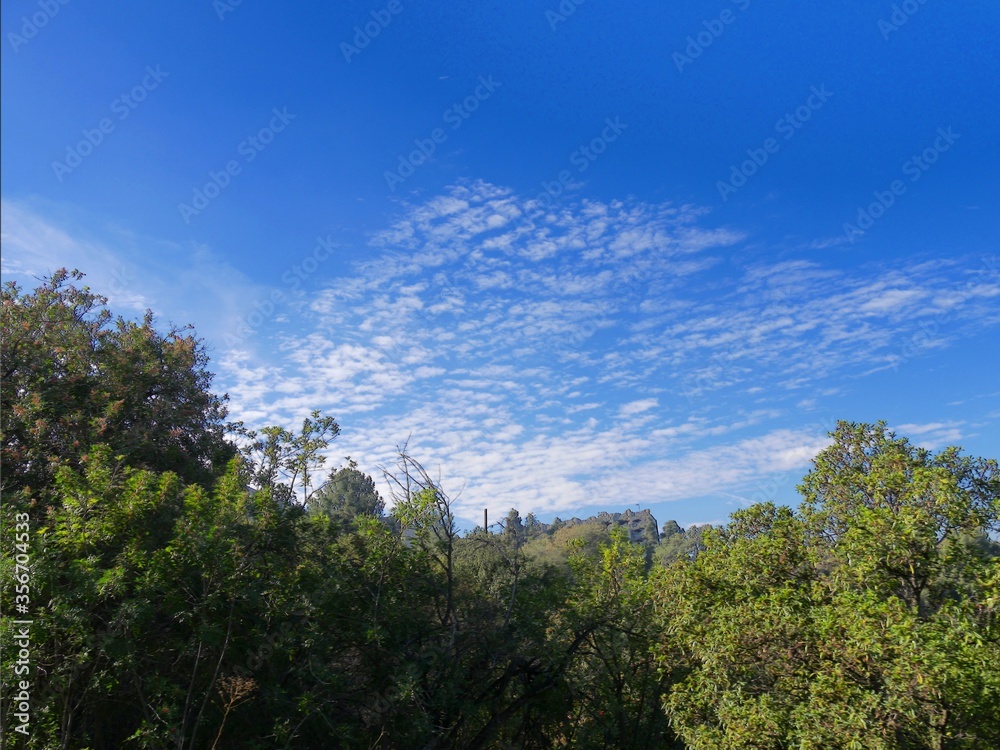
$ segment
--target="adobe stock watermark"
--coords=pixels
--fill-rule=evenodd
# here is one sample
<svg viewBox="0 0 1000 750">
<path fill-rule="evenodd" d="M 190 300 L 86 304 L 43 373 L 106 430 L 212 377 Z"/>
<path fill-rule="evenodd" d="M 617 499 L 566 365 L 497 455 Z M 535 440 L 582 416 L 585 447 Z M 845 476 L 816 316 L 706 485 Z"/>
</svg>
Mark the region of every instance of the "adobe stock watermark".
<svg viewBox="0 0 1000 750">
<path fill-rule="evenodd" d="M 586 2 L 586 0 L 561 0 L 556 9 L 550 9 L 546 11 L 545 17 L 549 24 L 551 30 L 555 31 L 558 24 L 564 22 L 575 13 L 578 7 Z"/>
<path fill-rule="evenodd" d="M 582 174 L 607 150 L 609 144 L 617 140 L 628 127 L 619 117 L 606 118 L 600 134 L 571 152 L 568 158 L 570 164 L 576 167 L 576 172 Z M 427 321 L 433 323 L 434 308 L 442 307 L 449 310 L 455 301 L 464 299 L 465 293 L 451 281 L 447 273 L 439 272 L 432 278 L 437 290 L 431 293 L 434 301 L 421 307 L 418 312 Z M 565 168 L 557 174 L 555 180 L 541 180 L 542 191 L 534 199 L 540 203 L 554 205 L 557 198 L 564 194 L 567 189 L 573 186 L 574 173 Z M 594 325 L 589 334 L 578 331 L 573 338 L 581 342 L 600 326 L 597 321 L 607 320 L 608 308 L 602 307 L 587 319 L 586 325 Z M 506 227 L 504 231 L 515 231 L 527 224 L 527 218 L 523 215 L 521 220 Z"/>
<path fill-rule="evenodd" d="M 395 191 L 396 187 L 415 173 L 416 169 L 424 164 L 442 143 L 447 140 L 450 134 L 443 127 L 435 127 L 427 138 L 418 138 L 414 140 L 415 149 L 406 155 L 398 155 L 398 164 L 394 171 L 385 170 L 384 175 L 389 191 Z M 502 84 L 491 76 L 479 76 L 479 83 L 472 94 L 448 108 L 442 115 L 443 122 L 451 127 L 452 132 L 458 130 L 464 123 Z"/>
<path fill-rule="evenodd" d="M 9 32 L 7 36 L 15 53 L 32 39 L 36 37 L 42 28 L 46 27 L 51 20 L 59 13 L 61 7 L 67 5 L 71 0 L 40 0 L 37 4 L 38 10 L 29 15 L 22 16 L 21 21 L 20 33 Z"/>
<path fill-rule="evenodd" d="M 582 174 L 607 150 L 609 145 L 619 138 L 629 126 L 621 121 L 620 116 L 606 117 L 599 134 L 586 143 L 581 145 L 569 154 L 568 160 L 576 169 L 576 174 Z M 553 351 L 566 355 L 579 351 L 582 344 L 596 331 L 611 325 L 610 315 L 613 311 L 610 304 L 601 302 L 583 321 L 573 334 L 557 342 Z M 433 280 L 437 287 L 435 302 L 420 309 L 420 314 L 431 323 L 433 308 L 440 306 L 450 309 L 454 301 L 464 299 L 465 293 L 449 280 L 448 274 L 442 272 L 434 275 Z M 574 172 L 564 168 L 556 175 L 554 180 L 541 180 L 542 190 L 535 198 L 538 203 L 552 205 L 574 184 Z M 629 289 L 618 288 L 619 295 L 632 292 L 640 280 L 638 272 L 630 270 L 623 279 Z M 529 221 L 525 213 L 519 222 L 506 227 L 504 231 L 515 232 Z"/>
<path fill-rule="evenodd" d="M 384 29 L 390 25 L 394 17 L 402 12 L 403 8 L 401 0 L 389 0 L 386 6 L 379 10 L 370 11 L 371 20 L 366 21 L 363 26 L 354 26 L 353 44 L 346 42 L 341 42 L 340 49 L 347 63 L 351 63 L 353 58 L 361 53 Z"/>
<path fill-rule="evenodd" d="M 738 16 L 729 7 L 721 11 L 717 18 L 709 19 L 702 22 L 703 30 L 694 35 L 689 35 L 686 39 L 687 43 L 683 50 L 673 52 L 672 59 L 679 72 L 683 72 L 685 68 L 698 58 L 719 38 L 723 35 L 728 27 L 735 22 Z M 750 5 L 752 0 L 731 0 L 740 12 L 745 11 Z"/>
<path fill-rule="evenodd" d="M 576 174 L 582 174 L 605 152 L 610 144 L 616 141 L 627 128 L 627 124 L 621 122 L 619 116 L 606 118 L 600 134 L 592 139 L 587 143 L 580 146 L 569 155 L 569 161 L 571 165 L 576 167 Z M 553 201 L 560 196 L 573 185 L 574 175 L 569 169 L 563 169 L 556 176 L 556 180 L 550 181 L 543 180 L 541 184 L 543 191 L 536 197 L 542 201 Z"/>
<path fill-rule="evenodd" d="M 896 179 L 883 191 L 876 190 L 873 194 L 875 200 L 866 206 L 858 206 L 855 223 L 847 222 L 842 226 L 846 237 L 851 244 L 866 233 L 896 202 L 897 198 L 905 194 L 908 186 L 902 180 Z M 903 175 L 909 177 L 911 183 L 915 183 L 939 160 L 941 155 L 949 150 L 961 136 L 949 126 L 939 128 L 933 144 L 904 162 L 901 168 Z"/>
<path fill-rule="evenodd" d="M 123 266 L 118 269 L 111 272 L 111 277 L 107 287 L 110 295 L 123 294 L 136 279 L 137 277 L 130 275 L 129 270 Z"/>
<path fill-rule="evenodd" d="M 32 714 L 31 709 L 32 686 L 31 631 L 33 620 L 26 619 L 30 612 L 33 579 L 31 563 L 30 520 L 28 513 L 18 512 L 14 516 L 15 526 L 13 557 L 14 563 L 14 610 L 19 618 L 8 622 L 13 630 L 11 640 L 16 654 L 12 669 L 14 680 L 9 683 L 3 678 L 4 685 L 11 685 L 15 691 L 7 708 L 14 721 L 14 731 L 25 736 L 29 735 Z"/>
<path fill-rule="evenodd" d="M 892 33 L 899 31 L 919 9 L 929 1 L 927 0 L 903 0 L 903 2 L 894 4 L 891 9 L 891 13 L 888 20 L 882 19 L 879 20 L 877 26 L 883 37 L 883 39 L 887 41 Z"/>
<path fill-rule="evenodd" d="M 234 12 L 236 8 L 242 4 L 243 0 L 213 0 L 213 8 L 216 12 L 218 18 L 220 22 L 225 20 L 225 16 L 229 13 Z"/>
<path fill-rule="evenodd" d="M 203 186 L 193 188 L 191 203 L 178 203 L 178 209 L 186 224 L 190 224 L 192 218 L 198 215 L 229 186 L 233 178 L 241 173 L 244 166 L 250 163 L 272 143 L 277 133 L 281 133 L 296 116 L 288 112 L 287 105 L 281 109 L 273 108 L 269 124 L 241 141 L 236 150 L 238 155 L 243 157 L 242 163 L 237 159 L 231 159 L 218 171 L 209 170 L 208 175 L 209 179 Z"/>
<path fill-rule="evenodd" d="M 103 117 L 93 129 L 85 128 L 82 132 L 83 138 L 74 145 L 67 145 L 65 159 L 61 161 L 53 161 L 51 165 L 55 176 L 59 182 L 72 172 L 103 143 L 106 137 L 115 131 L 117 124 L 111 117 Z M 139 83 L 113 100 L 110 105 L 111 113 L 118 115 L 117 122 L 124 121 L 170 74 L 161 70 L 158 65 L 145 67 L 145 74 Z"/>
<path fill-rule="evenodd" d="M 282 274 L 281 280 L 288 290 L 275 289 L 265 298 L 256 300 L 253 305 L 254 309 L 241 319 L 234 332 L 224 335 L 225 346 L 232 347 L 243 343 L 251 336 L 256 335 L 263 324 L 275 316 L 280 305 L 288 299 L 288 293 L 298 290 L 304 281 L 319 269 L 320 265 L 330 258 L 332 253 L 337 247 L 332 238 L 317 236 L 315 245 L 310 253 L 306 255 Z"/>
<path fill-rule="evenodd" d="M 790 470 L 784 470 L 771 473 L 758 479 L 751 495 L 747 499 L 733 494 L 743 507 L 749 507 L 763 503 L 781 501 L 778 496 L 780 491 L 787 488 L 786 484 L 789 480 L 796 481 L 801 475 Z M 838 422 L 837 418 L 827 414 L 799 431 L 811 434 L 816 431 L 821 431 L 825 435 L 836 431 Z"/>
<path fill-rule="evenodd" d="M 750 178 L 758 172 L 781 147 L 781 143 L 776 137 L 768 137 L 759 148 L 750 148 L 745 151 L 749 158 L 738 164 L 732 164 L 729 180 L 716 182 L 716 187 L 723 202 L 745 185 Z M 810 120 L 815 112 L 822 108 L 833 94 L 823 84 L 818 88 L 812 85 L 810 94 L 804 103 L 791 112 L 787 113 L 775 123 L 774 129 L 777 135 L 782 136 L 782 140 L 787 141 L 794 137 L 802 126 Z"/>
</svg>

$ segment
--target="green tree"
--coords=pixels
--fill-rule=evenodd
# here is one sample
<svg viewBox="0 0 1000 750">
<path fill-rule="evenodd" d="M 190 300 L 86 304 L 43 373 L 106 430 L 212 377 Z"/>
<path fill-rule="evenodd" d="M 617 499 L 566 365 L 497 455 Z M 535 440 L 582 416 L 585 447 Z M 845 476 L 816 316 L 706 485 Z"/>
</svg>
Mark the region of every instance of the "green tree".
<svg viewBox="0 0 1000 750">
<path fill-rule="evenodd" d="M 852 585 L 900 598 L 925 618 L 947 601 L 963 600 L 976 594 L 977 576 L 987 550 L 981 542 L 982 535 L 998 529 L 1000 481 L 996 460 L 964 456 L 953 446 L 936 455 L 895 436 L 882 422 L 874 425 L 840 422 L 832 436 L 835 442 L 815 459 L 814 466 L 799 488 L 805 498 L 804 511 L 814 532 L 827 542 L 841 573 L 849 578 Z"/>
<path fill-rule="evenodd" d="M 379 518 L 383 516 L 385 504 L 378 491 L 372 478 L 357 469 L 357 464 L 350 459 L 348 465 L 331 473 L 327 482 L 312 495 L 309 504 L 310 512 L 326 515 L 338 524 L 341 529 L 348 529 L 357 518 L 364 516 Z"/>
<path fill-rule="evenodd" d="M 65 466 L 58 470 L 48 514 L 34 523 L 33 641 L 35 739 L 45 747 L 202 747 L 223 729 L 223 715 L 241 707 L 219 703 L 220 691 L 239 686 L 230 679 L 232 669 L 278 613 L 286 619 L 293 610 L 296 509 L 275 503 L 266 493 L 248 494 L 235 461 L 212 489 L 182 484 L 175 474 L 129 469 L 103 446 L 84 457 L 82 473 Z M 3 669 L 10 655 L 5 648 Z M 259 724 L 247 729 L 263 731 Z"/>
<path fill-rule="evenodd" d="M 670 521 L 664 524 L 659 545 L 653 550 L 653 557 L 655 561 L 664 566 L 681 559 L 693 559 L 705 548 L 704 541 L 704 533 L 709 527 L 704 525 L 690 526 L 687 530 L 683 529 L 674 521 Z"/>
<path fill-rule="evenodd" d="M 105 307 L 106 299 L 70 282 L 82 279 L 83 273 L 60 269 L 29 294 L 10 281 L 2 289 L 2 346 L 0 352 L 0 430 L 2 434 L 3 492 L 51 487 L 59 464 L 79 467 L 80 458 L 98 443 L 107 444 L 132 467 L 177 473 L 184 481 L 205 481 L 222 470 L 236 450 L 226 439 L 225 398 L 210 393 L 211 378 L 203 345 L 185 328 L 171 327 L 164 335 L 155 329 L 152 312 L 147 312 L 140 324 L 112 315 Z"/>
<path fill-rule="evenodd" d="M 602 545 L 608 541 L 609 537 L 607 528 L 603 524 L 595 523 L 560 524 L 553 533 L 533 536 L 524 547 L 524 554 L 543 563 L 555 566 L 567 574 L 571 571 L 570 558 L 574 551 L 595 560 L 600 558 Z"/>
<path fill-rule="evenodd" d="M 646 575 L 646 550 L 643 544 L 630 542 L 626 529 L 616 527 L 605 537 L 596 560 L 583 552 L 583 545 L 570 557 L 575 579 L 566 603 L 551 614 L 551 621 L 566 628 L 564 649 L 573 656 L 566 669 L 567 690 L 573 697 L 569 714 L 558 722 L 553 744 L 582 748 L 676 748 L 675 738 L 660 707 L 660 697 L 667 686 L 651 651 L 657 635 L 653 620 L 650 582 Z M 572 651 L 573 643 L 580 643 L 577 652 Z"/>
<path fill-rule="evenodd" d="M 794 746 L 790 733 L 791 716 L 797 697 L 808 694 L 810 671 L 800 660 L 808 657 L 808 615 L 815 603 L 811 600 L 813 567 L 809 562 L 804 526 L 788 508 L 763 505 L 736 512 L 727 528 L 705 531 L 705 549 L 693 560 L 682 558 L 654 576 L 658 618 L 665 637 L 656 651 L 659 664 L 673 685 L 664 698 L 664 707 L 676 731 L 693 750 L 744 748 L 781 748 Z"/>
<path fill-rule="evenodd" d="M 296 435 L 281 426 L 264 427 L 259 434 L 255 431 L 240 431 L 246 441 L 241 450 L 246 460 L 243 464 L 245 481 L 260 490 L 266 490 L 282 502 L 293 503 L 301 491 L 302 506 L 307 506 L 316 489 L 313 485 L 313 478 L 325 463 L 326 459 L 325 451 L 331 441 L 339 435 L 340 428 L 333 417 L 325 416 L 318 410 L 314 410 L 303 421 L 300 433 Z"/>
<path fill-rule="evenodd" d="M 657 576 L 657 618 L 664 632 L 656 657 L 674 684 L 663 700 L 672 724 L 691 748 L 984 748 L 1000 743 L 1000 679 L 989 665 L 1000 662 L 994 601 L 996 560 L 988 557 L 989 546 L 972 542 L 997 524 L 996 463 L 988 460 L 963 458 L 956 448 L 933 455 L 893 436 L 883 425 L 838 424 L 833 444 L 818 456 L 800 488 L 807 499 L 799 513 L 767 503 L 737 512 L 726 528 L 705 532 L 705 548 L 694 561 L 679 560 Z"/>
</svg>

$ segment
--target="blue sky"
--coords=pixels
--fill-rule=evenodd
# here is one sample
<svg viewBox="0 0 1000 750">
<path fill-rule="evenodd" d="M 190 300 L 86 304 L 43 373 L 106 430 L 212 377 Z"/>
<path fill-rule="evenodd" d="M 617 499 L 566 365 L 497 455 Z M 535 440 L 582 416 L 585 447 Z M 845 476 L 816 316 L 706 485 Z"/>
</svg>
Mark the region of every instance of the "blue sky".
<svg viewBox="0 0 1000 750">
<path fill-rule="evenodd" d="M 1000 411 L 999 125 L 1000 7 L 995 2 L 805 3 L 730 0 L 675 2 L 298 2 L 203 0 L 184 4 L 16 0 L 3 4 L 2 276 L 25 284 L 61 266 L 76 267 L 127 316 L 151 307 L 163 322 L 193 323 L 209 349 L 218 389 L 230 393 L 232 414 L 252 426 L 297 424 L 314 407 L 336 416 L 342 427 L 330 463 L 350 455 L 373 474 L 403 440 L 453 495 L 466 525 L 515 507 L 547 519 L 641 506 L 682 524 L 718 522 L 753 500 L 797 503 L 794 487 L 837 419 L 887 422 L 922 446 L 962 445 L 972 455 L 998 456 Z"/>
</svg>

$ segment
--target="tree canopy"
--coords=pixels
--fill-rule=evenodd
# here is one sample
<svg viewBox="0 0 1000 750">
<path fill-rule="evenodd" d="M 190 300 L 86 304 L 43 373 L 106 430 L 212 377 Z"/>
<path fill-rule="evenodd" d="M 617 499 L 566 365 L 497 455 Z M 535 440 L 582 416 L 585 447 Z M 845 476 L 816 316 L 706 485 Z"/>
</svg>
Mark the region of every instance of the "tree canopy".
<svg viewBox="0 0 1000 750">
<path fill-rule="evenodd" d="M 954 447 L 935 455 L 895 436 L 884 424 L 840 423 L 799 488 L 806 499 L 799 511 L 766 503 L 737 512 L 725 528 L 705 532 L 705 548 L 693 561 L 676 563 L 659 575 L 658 617 L 666 636 L 658 646 L 659 663 L 674 674 L 674 685 L 663 702 L 675 728 L 690 748 L 825 747 L 892 748 L 990 748 L 1000 745 L 1000 671 L 1000 632 L 997 619 L 996 550 L 987 534 L 997 530 L 999 505 L 996 461 L 963 457 Z"/>
<path fill-rule="evenodd" d="M 382 518 L 385 505 L 372 478 L 357 469 L 357 464 L 349 459 L 348 465 L 340 468 L 331 473 L 326 483 L 310 498 L 310 512 L 326 515 L 344 528 L 349 528 L 350 524 L 360 517 Z"/>
<path fill-rule="evenodd" d="M 226 396 L 219 397 L 210 392 L 212 377 L 204 348 L 187 327 L 172 327 L 160 334 L 148 310 L 141 323 L 111 317 L 104 298 L 72 283 L 83 278 L 81 272 L 61 269 L 28 294 L 11 281 L 2 288 L 3 347 L 0 351 L 0 386 L 3 406 L 0 427 L 2 433 L 3 491 L 10 492 L 30 487 L 38 491 L 50 487 L 59 464 L 77 465 L 94 444 L 106 444 L 132 467 L 173 472 L 186 481 L 204 481 L 223 468 L 235 449 L 226 440 Z"/>
</svg>

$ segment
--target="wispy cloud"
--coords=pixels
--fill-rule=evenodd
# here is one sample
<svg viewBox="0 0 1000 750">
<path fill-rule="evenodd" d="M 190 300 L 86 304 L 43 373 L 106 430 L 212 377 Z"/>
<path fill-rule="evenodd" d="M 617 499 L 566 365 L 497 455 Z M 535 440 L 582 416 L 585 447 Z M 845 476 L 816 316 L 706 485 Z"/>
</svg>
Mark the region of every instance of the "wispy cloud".
<svg viewBox="0 0 1000 750">
<path fill-rule="evenodd" d="M 842 376 L 856 377 L 889 358 L 908 330 L 955 286 L 961 266 L 934 264 L 848 273 L 807 259 L 755 265 L 720 273 L 726 250 L 745 239 L 740 231 L 710 226 L 710 216 L 695 207 L 586 201 L 550 208 L 486 183 L 468 183 L 427 202 L 405 208 L 390 228 L 371 236 L 376 256 L 330 284 L 313 299 L 314 332 L 282 339 L 295 400 L 270 398 L 270 413 L 277 419 L 296 405 L 323 406 L 346 416 L 356 430 L 345 431 L 345 443 L 373 464 L 387 459 L 387 451 L 412 435 L 411 447 L 464 490 L 458 505 L 468 518 L 477 518 L 482 507 L 554 513 L 624 501 L 616 482 L 627 482 L 639 497 L 663 501 L 722 492 L 778 470 L 803 469 L 826 440 L 824 429 L 788 430 L 775 425 L 839 389 Z M 726 402 L 709 395 L 756 392 L 757 411 L 735 418 L 712 404 Z M 977 326 L 976 299 L 963 293 L 957 323 Z"/>
<path fill-rule="evenodd" d="M 924 320 L 938 320 L 940 345 L 996 325 L 997 279 L 971 273 L 976 259 L 927 261 L 889 268 L 874 265 L 848 271 L 810 258 L 733 265 L 730 251 L 748 239 L 741 230 L 715 225 L 710 214 L 696 206 L 584 200 L 553 206 L 483 182 L 469 182 L 423 203 L 403 206 L 389 227 L 373 233 L 361 260 L 324 281 L 315 294 L 289 306 L 246 345 L 225 346 L 217 319 L 237 320 L 247 301 L 268 294 L 197 247 L 177 249 L 172 277 L 161 280 L 113 242 L 84 243 L 21 205 L 4 212 L 4 249 L 6 269 L 69 265 L 97 271 L 94 288 L 104 287 L 103 268 L 130 263 L 136 270 L 132 303 L 157 307 L 187 279 L 180 297 L 217 321 L 199 329 L 210 341 L 220 389 L 230 392 L 233 413 L 253 427 L 273 423 L 294 426 L 314 407 L 338 417 L 344 431 L 330 454 L 350 454 L 369 470 L 390 461 L 394 447 L 403 442 L 458 495 L 457 510 L 468 520 L 516 506 L 524 512 L 583 513 L 590 508 L 731 494 L 775 473 L 802 470 L 826 442 L 825 431 L 804 415 L 866 374 L 894 364 L 903 345 Z M 961 438 L 961 423 L 903 425 L 920 440 L 937 443 Z"/>
<path fill-rule="evenodd" d="M 913 423 L 901 424 L 894 428 L 898 435 L 908 437 L 919 446 L 932 450 L 937 450 L 950 445 L 959 445 L 966 435 L 967 425 L 961 421 L 948 421 L 917 424 Z"/>
<path fill-rule="evenodd" d="M 151 308 L 161 321 L 183 325 L 196 322 L 199 334 L 215 345 L 222 343 L 226 334 L 235 329 L 254 301 L 267 296 L 266 288 L 250 281 L 246 275 L 203 245 L 178 243 L 151 237 L 141 237 L 118 226 L 102 226 L 99 231 L 83 229 L 81 221 L 52 206 L 3 199 L 0 228 L 4 276 L 30 288 L 41 278 L 62 267 L 79 269 L 87 275 L 84 283 L 108 298 L 110 308 L 120 315 L 135 315 Z"/>
</svg>

